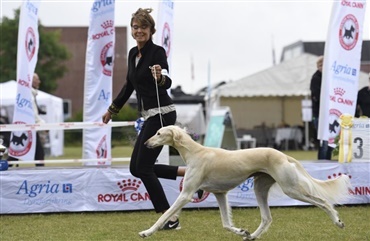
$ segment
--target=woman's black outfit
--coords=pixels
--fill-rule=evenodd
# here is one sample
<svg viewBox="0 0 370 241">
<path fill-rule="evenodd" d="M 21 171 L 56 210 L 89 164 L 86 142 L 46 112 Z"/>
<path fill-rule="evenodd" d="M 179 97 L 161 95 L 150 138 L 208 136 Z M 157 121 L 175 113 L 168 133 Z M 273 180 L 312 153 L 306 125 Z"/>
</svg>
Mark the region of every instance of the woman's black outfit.
<svg viewBox="0 0 370 241">
<path fill-rule="evenodd" d="M 137 58 L 139 51 L 138 47 L 135 47 L 130 50 L 128 60 L 128 72 L 126 82 L 118 95 L 114 100 L 108 111 L 112 113 L 117 113 L 130 97 L 134 90 L 136 91 L 139 111 L 145 113 L 158 110 L 158 104 L 156 88 L 156 84 L 149 67 L 155 65 L 160 65 L 162 69 L 168 69 L 167 57 L 164 49 L 149 40 L 140 51 L 141 57 Z M 161 147 L 150 149 L 144 145 L 145 141 L 154 135 L 158 129 L 162 128 L 159 114 L 155 114 L 143 116 L 146 120 L 137 138 L 131 158 L 130 167 L 130 171 L 132 175 L 141 179 L 147 189 L 156 212 L 162 212 L 166 210 L 170 207 L 161 184 L 157 178 L 176 179 L 178 167 L 166 165 L 155 165 L 158 156 L 162 149 Z M 165 111 L 161 111 L 162 114 L 163 126 L 171 125 L 175 124 L 177 115 L 172 100 L 166 90 L 171 87 L 172 81 L 168 76 L 163 76 L 158 85 L 158 92 L 160 107 L 170 107 Z"/>
</svg>

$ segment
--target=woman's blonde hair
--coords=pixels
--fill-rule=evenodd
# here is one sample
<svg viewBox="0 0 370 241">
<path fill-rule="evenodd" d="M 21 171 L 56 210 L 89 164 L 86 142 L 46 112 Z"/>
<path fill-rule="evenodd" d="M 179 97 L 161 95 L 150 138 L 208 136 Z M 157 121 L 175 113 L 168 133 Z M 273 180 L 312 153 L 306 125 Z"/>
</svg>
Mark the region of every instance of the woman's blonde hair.
<svg viewBox="0 0 370 241">
<path fill-rule="evenodd" d="M 155 26 L 155 22 L 153 18 L 150 14 L 153 10 L 150 8 L 143 8 L 145 9 L 139 8 L 136 12 L 132 14 L 131 22 L 130 24 L 132 28 L 133 21 L 137 21 L 140 25 L 147 25 L 151 28 L 150 29 L 152 36 L 156 31 Z"/>
</svg>

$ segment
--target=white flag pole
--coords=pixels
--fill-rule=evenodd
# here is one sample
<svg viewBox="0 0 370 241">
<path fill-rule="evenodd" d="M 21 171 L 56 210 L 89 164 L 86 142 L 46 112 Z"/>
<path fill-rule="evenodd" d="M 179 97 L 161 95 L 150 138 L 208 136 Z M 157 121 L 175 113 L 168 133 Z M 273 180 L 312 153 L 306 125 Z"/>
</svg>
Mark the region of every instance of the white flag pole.
<svg viewBox="0 0 370 241">
<path fill-rule="evenodd" d="M 19 23 L 17 55 L 17 94 L 15 97 L 13 124 L 31 124 L 35 123 L 35 119 L 32 104 L 32 82 L 33 76 L 37 62 L 37 58 L 39 46 L 38 19 L 39 7 L 40 1 L 36 0 L 25 0 L 21 6 Z M 35 156 L 36 138 L 36 132 L 31 130 L 25 131 L 12 131 L 11 136 L 9 150 L 9 156 L 19 159 L 28 160 L 33 160 Z"/>
<path fill-rule="evenodd" d="M 362 36 L 366 4 L 366 0 L 358 1 L 354 4 L 345 4 L 335 1 L 333 4 L 327 39 L 325 45 L 323 69 L 323 76 L 321 89 L 320 104 L 318 139 L 328 141 L 329 145 L 335 147 L 334 140 L 338 136 L 340 129 L 338 118 L 343 114 L 349 114 L 354 115 L 356 107 L 356 103 L 360 70 L 360 66 L 362 42 Z"/>
<path fill-rule="evenodd" d="M 88 33 L 85 70 L 84 97 L 83 122 L 102 122 L 101 118 L 107 109 L 112 100 L 112 83 L 114 56 L 115 36 L 115 1 L 109 1 L 104 4 L 99 0 L 95 0 L 90 11 L 90 23 Z M 110 165 L 110 161 L 105 160 L 111 158 L 111 128 L 103 128 L 96 130 L 84 129 L 83 134 L 83 159 L 102 159 L 102 161 L 85 163 L 85 165 Z"/>
</svg>

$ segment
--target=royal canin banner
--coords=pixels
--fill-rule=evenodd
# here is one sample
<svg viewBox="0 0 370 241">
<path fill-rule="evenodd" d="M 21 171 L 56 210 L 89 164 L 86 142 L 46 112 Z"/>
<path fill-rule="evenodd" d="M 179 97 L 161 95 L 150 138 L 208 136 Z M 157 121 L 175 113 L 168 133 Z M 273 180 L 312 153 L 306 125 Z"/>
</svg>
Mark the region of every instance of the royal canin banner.
<svg viewBox="0 0 370 241">
<path fill-rule="evenodd" d="M 141 180 L 132 176 L 127 168 L 122 167 L 118 168 L 91 168 L 57 169 L 47 169 L 37 170 L 37 176 L 34 169 L 16 169 L 0 172 L 0 214 L 31 213 L 38 213 L 102 211 L 139 210 L 153 209 L 149 194 Z M 310 162 L 306 161 L 302 162 L 305 169 L 315 178 L 321 180 L 327 180 L 334 179 L 346 173 L 349 177 L 352 185 L 349 198 L 341 204 L 370 204 L 370 181 L 369 177 L 370 167 L 370 159 L 366 162 L 357 162 L 341 164 L 337 162 L 330 161 Z M 257 207 L 257 202 L 254 192 L 254 178 L 249 178 L 228 192 L 230 207 Z M 292 199 L 283 193 L 279 185 L 274 185 L 271 189 L 269 196 L 269 205 L 274 206 L 297 206 L 309 204 Z M 177 180 L 160 179 L 170 204 L 174 203 L 183 188 L 183 177 L 178 177 Z M 214 195 L 206 192 L 200 200 L 194 193 L 192 202 L 188 203 L 184 208 L 215 208 L 219 206 Z"/>
<path fill-rule="evenodd" d="M 102 115 L 106 112 L 112 100 L 112 83 L 114 56 L 115 36 L 115 26 L 114 22 L 115 16 L 115 1 L 105 1 L 95 0 L 90 12 L 90 23 L 87 42 L 85 71 L 84 96 L 83 122 L 101 122 Z M 93 129 L 83 129 L 83 159 L 100 159 L 111 158 L 111 128 L 110 126 Z M 88 162 L 86 165 L 110 165 L 111 161 Z"/>
<path fill-rule="evenodd" d="M 357 94 L 360 69 L 363 27 L 366 4 L 366 0 L 354 1 L 334 1 L 333 4 L 327 39 L 325 45 L 323 69 L 323 76 L 321 89 L 318 139 L 323 140 L 328 140 L 330 146 L 335 146 L 334 141 L 339 133 L 340 127 L 338 119 L 343 113 L 354 115 L 356 107 Z"/>
<path fill-rule="evenodd" d="M 40 1 L 25 0 L 21 6 L 20 15 L 18 35 L 17 56 L 17 93 L 15 97 L 14 113 L 13 118 L 13 124 L 34 124 L 35 120 L 32 102 L 32 82 L 33 76 L 37 62 L 37 58 L 39 46 L 38 19 L 39 7 Z M 11 133 L 11 139 L 9 149 L 9 156 L 24 160 L 34 160 L 35 155 L 36 137 L 36 131 L 25 130 L 23 131 L 15 131 Z"/>
</svg>

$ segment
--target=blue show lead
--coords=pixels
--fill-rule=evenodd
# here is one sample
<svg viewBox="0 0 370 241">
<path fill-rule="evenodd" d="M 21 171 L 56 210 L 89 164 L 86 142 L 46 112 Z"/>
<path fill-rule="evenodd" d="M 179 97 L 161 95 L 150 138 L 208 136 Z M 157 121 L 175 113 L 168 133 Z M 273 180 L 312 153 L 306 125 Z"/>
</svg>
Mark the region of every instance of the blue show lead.
<svg viewBox="0 0 370 241">
<path fill-rule="evenodd" d="M 4 171 L 8 170 L 8 161 L 6 160 L 0 160 L 0 171 Z"/>
<path fill-rule="evenodd" d="M 0 171 L 3 171 L 8 170 L 8 161 L 6 160 L 1 160 L 3 156 L 3 155 L 7 153 L 7 149 L 6 148 L 3 144 L 3 140 L 1 138 L 0 141 Z"/>
</svg>

